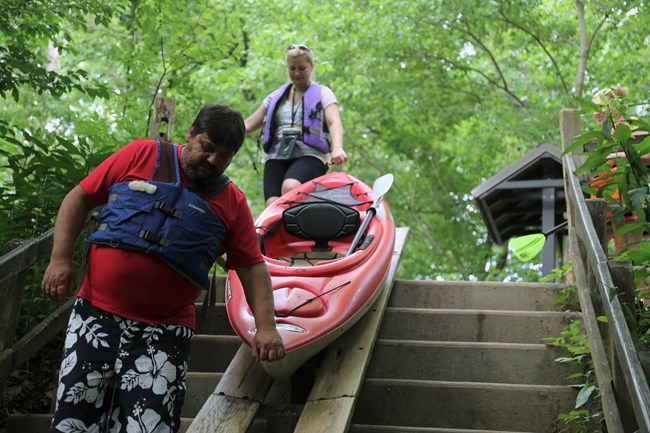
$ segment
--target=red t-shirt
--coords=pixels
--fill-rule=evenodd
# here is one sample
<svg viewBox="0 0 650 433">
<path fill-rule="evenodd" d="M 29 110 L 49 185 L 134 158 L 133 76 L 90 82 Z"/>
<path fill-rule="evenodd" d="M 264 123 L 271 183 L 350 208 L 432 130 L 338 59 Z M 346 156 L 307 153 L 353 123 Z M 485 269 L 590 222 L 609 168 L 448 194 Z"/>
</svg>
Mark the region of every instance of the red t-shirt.
<svg viewBox="0 0 650 433">
<path fill-rule="evenodd" d="M 176 324 L 195 328 L 195 301 L 201 290 L 154 254 L 91 244 L 86 275 L 78 296 L 90 301 L 95 307 L 123 317 L 147 323 Z M 228 232 L 227 240 L 220 253 L 227 253 L 227 267 L 231 269 L 263 262 L 250 209 L 243 192 L 231 182 L 209 200 L 210 206 L 223 222 Z M 107 203 L 109 187 L 115 183 L 135 180 L 151 180 L 154 174 L 157 160 L 157 144 L 155 140 L 140 139 L 132 142 L 108 158 L 79 183 L 94 205 Z M 181 185 L 187 185 L 191 183 L 181 168 Z M 179 147 L 177 155 L 180 161 L 182 148 Z"/>
</svg>

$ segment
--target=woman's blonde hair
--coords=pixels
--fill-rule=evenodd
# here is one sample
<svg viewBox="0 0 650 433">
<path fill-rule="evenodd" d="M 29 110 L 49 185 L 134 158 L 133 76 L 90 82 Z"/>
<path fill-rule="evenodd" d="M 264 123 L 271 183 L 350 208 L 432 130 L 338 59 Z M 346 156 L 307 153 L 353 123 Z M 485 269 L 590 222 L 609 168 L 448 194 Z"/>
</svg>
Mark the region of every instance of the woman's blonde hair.
<svg viewBox="0 0 650 433">
<path fill-rule="evenodd" d="M 286 58 L 287 62 L 292 59 L 297 58 L 303 58 L 307 61 L 312 65 L 314 65 L 314 61 L 313 54 L 309 46 L 302 44 L 290 44 L 287 49 Z"/>
</svg>

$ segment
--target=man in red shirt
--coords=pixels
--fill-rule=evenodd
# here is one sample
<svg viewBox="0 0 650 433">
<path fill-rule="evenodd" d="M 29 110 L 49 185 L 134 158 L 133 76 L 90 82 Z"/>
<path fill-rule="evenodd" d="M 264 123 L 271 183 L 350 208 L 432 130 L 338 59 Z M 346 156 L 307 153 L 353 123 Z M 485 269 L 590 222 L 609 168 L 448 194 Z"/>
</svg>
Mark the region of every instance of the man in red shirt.
<svg viewBox="0 0 650 433">
<path fill-rule="evenodd" d="M 149 140 L 135 140 L 108 158 L 65 196 L 58 213 L 50 262 L 41 285 L 46 294 L 60 304 L 76 289 L 76 277 L 72 259 L 75 241 L 81 232 L 90 211 L 97 206 L 105 205 L 99 217 L 100 227 L 88 239 L 91 243 L 86 274 L 68 324 L 52 431 L 95 431 L 127 432 L 138 431 L 177 432 L 180 425 L 180 412 L 185 392 L 185 380 L 191 340 L 195 327 L 195 301 L 201 289 L 208 286 L 207 272 L 217 256 L 227 253 L 226 267 L 236 271 L 244 286 L 247 300 L 255 315 L 257 331 L 251 354 L 258 360 L 275 361 L 285 357 L 284 346 L 275 326 L 273 297 L 270 277 L 258 245 L 253 220 L 244 193 L 224 176 L 224 172 L 243 143 L 245 128 L 240 112 L 226 105 L 207 105 L 200 111 L 186 137 L 187 143 L 181 146 Z"/>
</svg>

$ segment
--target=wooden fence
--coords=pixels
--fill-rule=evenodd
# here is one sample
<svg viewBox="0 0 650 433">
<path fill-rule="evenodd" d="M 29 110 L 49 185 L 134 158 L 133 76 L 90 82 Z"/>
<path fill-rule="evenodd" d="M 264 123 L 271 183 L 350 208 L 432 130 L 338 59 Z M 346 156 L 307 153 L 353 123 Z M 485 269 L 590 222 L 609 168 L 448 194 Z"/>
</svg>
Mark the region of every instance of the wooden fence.
<svg viewBox="0 0 650 433">
<path fill-rule="evenodd" d="M 4 390 L 4 385 L 11 372 L 21 367 L 58 333 L 65 328 L 74 298 L 69 300 L 23 337 L 14 343 L 17 325 L 19 320 L 26 280 L 30 267 L 36 263 L 49 257 L 52 244 L 53 229 L 38 237 L 27 242 L 0 258 L 0 297 L 3 301 L 2 305 L 2 323 L 0 323 L 0 390 Z"/>
</svg>

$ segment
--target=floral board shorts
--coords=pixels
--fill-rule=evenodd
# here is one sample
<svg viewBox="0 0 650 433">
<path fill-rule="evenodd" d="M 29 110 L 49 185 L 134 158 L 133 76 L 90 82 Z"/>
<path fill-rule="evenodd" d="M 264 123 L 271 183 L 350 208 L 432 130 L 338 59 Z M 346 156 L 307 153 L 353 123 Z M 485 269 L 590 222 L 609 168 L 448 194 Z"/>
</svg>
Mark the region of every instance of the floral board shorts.
<svg viewBox="0 0 650 433">
<path fill-rule="evenodd" d="M 180 427 L 180 414 L 185 395 L 185 380 L 193 331 L 189 328 L 177 325 L 148 324 L 123 318 L 95 308 L 86 300 L 77 298 L 68 324 L 60 372 L 56 406 L 51 432 L 136 433 L 176 433 Z"/>
</svg>

